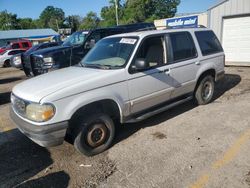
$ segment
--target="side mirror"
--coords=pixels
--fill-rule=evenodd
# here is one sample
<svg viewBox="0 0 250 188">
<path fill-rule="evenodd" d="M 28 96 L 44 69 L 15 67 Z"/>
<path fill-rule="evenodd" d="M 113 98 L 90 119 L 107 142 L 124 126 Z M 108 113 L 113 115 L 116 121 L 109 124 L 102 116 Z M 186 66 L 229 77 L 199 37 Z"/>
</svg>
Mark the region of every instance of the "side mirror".
<svg viewBox="0 0 250 188">
<path fill-rule="evenodd" d="M 140 58 L 139 58 L 135 60 L 135 66 L 134 64 L 133 68 L 138 71 L 142 71 L 148 68 L 149 67 L 145 60 L 146 59 Z"/>
</svg>

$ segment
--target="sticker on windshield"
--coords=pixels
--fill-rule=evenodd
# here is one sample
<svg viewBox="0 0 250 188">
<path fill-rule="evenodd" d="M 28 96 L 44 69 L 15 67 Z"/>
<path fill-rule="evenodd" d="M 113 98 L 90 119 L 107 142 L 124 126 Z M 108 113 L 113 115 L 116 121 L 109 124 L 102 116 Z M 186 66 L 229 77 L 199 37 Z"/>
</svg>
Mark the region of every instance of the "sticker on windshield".
<svg viewBox="0 0 250 188">
<path fill-rule="evenodd" d="M 132 38 L 122 38 L 120 41 L 120 43 L 131 44 L 135 44 L 137 40 Z"/>
</svg>

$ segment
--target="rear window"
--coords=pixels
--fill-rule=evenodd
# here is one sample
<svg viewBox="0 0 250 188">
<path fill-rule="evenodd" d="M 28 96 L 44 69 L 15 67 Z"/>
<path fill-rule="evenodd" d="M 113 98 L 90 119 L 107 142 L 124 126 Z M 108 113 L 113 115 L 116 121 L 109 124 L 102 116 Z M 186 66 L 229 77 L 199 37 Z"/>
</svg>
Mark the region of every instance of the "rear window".
<svg viewBox="0 0 250 188">
<path fill-rule="evenodd" d="M 189 32 L 179 32 L 177 33 L 173 33 L 169 34 L 173 51 L 173 61 L 175 62 L 183 60 L 191 59 L 197 57 L 197 54 L 195 46 L 192 38 Z"/>
<path fill-rule="evenodd" d="M 12 48 L 15 49 L 21 48 L 20 47 L 18 43 L 14 43 L 13 45 L 12 43 Z"/>
<path fill-rule="evenodd" d="M 215 34 L 211 31 L 199 31 L 195 32 L 196 37 L 198 41 L 201 51 L 204 56 L 216 53 L 222 52 L 223 50 L 219 41 Z"/>
</svg>

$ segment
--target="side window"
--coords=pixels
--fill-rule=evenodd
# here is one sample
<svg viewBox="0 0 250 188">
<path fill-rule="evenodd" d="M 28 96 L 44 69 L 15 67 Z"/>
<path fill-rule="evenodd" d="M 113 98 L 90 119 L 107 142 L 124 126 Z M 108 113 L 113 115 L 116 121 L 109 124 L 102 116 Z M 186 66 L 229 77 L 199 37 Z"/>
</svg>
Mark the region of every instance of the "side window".
<svg viewBox="0 0 250 188">
<path fill-rule="evenodd" d="M 43 49 L 48 47 L 48 45 L 46 44 L 41 45 L 38 49 Z"/>
<path fill-rule="evenodd" d="M 14 43 L 13 45 L 12 43 L 12 48 L 15 49 L 21 48 L 20 47 L 18 43 Z"/>
<path fill-rule="evenodd" d="M 23 42 L 22 44 L 23 48 L 28 48 L 29 47 L 29 43 L 27 42 Z"/>
<path fill-rule="evenodd" d="M 222 52 L 223 50 L 220 43 L 215 34 L 211 31 L 198 31 L 196 32 L 195 33 L 196 37 L 198 41 L 199 45 L 203 55 L 209 55 L 215 53 Z"/>
<path fill-rule="evenodd" d="M 156 37 L 151 37 L 144 40 L 142 44 L 139 48 L 137 52 L 136 57 L 133 64 L 135 64 L 135 61 L 139 59 L 140 59 L 144 60 L 148 69 L 153 68 L 155 68 L 161 66 L 165 64 L 164 57 L 164 37 L 162 36 L 158 36 Z"/>
<path fill-rule="evenodd" d="M 90 40 L 94 40 L 95 42 L 95 43 L 99 41 L 101 38 L 101 33 L 99 32 L 94 32 L 90 38 Z"/>
<path fill-rule="evenodd" d="M 7 54 L 9 55 L 13 55 L 17 54 L 17 50 L 12 50 L 14 51 L 11 51 Z"/>
<path fill-rule="evenodd" d="M 90 36 L 88 40 L 85 45 L 85 48 L 88 49 L 95 47 L 94 46 L 102 37 L 100 32 L 96 32 L 94 31 Z"/>
<path fill-rule="evenodd" d="M 169 34 L 172 47 L 173 57 L 173 62 L 177 62 L 183 60 L 191 59 L 196 57 L 197 56 L 197 52 L 191 35 L 187 32 L 180 32 L 176 33 L 171 33 Z"/>
<path fill-rule="evenodd" d="M 50 43 L 48 47 L 52 47 L 57 46 L 57 43 Z"/>
</svg>

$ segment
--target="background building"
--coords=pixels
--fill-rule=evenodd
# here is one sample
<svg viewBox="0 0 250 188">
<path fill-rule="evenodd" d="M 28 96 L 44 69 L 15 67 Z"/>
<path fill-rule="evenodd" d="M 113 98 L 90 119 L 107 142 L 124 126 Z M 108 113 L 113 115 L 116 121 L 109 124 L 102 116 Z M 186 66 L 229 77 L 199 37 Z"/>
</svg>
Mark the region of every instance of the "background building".
<svg viewBox="0 0 250 188">
<path fill-rule="evenodd" d="M 194 27 L 198 25 L 203 25 L 213 30 L 222 44 L 226 55 L 226 65 L 250 66 L 250 0 L 221 0 L 221 1 L 208 9 L 207 12 L 195 14 L 178 16 L 173 18 L 157 20 L 155 20 L 155 24 L 158 29 L 163 29 L 167 27 L 190 27 L 190 26 Z M 196 18 L 197 22 L 193 22 Z M 187 23 L 185 26 L 185 22 Z"/>
<path fill-rule="evenodd" d="M 208 27 L 214 31 L 218 38 L 221 42 L 225 52 L 226 56 L 226 65 L 245 65 L 250 66 L 250 0 L 224 0 L 219 3 L 215 5 L 208 9 Z"/>
<path fill-rule="evenodd" d="M 155 20 L 154 23 L 158 30 L 159 29 L 165 29 L 168 27 L 174 28 L 183 27 L 191 27 L 189 26 L 195 27 L 199 25 L 203 25 L 203 26 L 207 27 L 208 22 L 207 21 L 207 12 L 203 12 L 205 13 L 201 13 L 183 14 L 180 15 L 180 14 L 173 18 L 169 18 L 165 19 Z"/>
<path fill-rule="evenodd" d="M 60 37 L 58 33 L 51 29 L 28 29 L 26 30 L 12 30 L 0 31 L 0 46 L 3 46 L 7 44 L 7 42 L 15 41 L 18 40 L 23 39 L 30 40 L 33 44 L 37 44 L 41 42 L 52 41 L 58 41 Z"/>
</svg>

